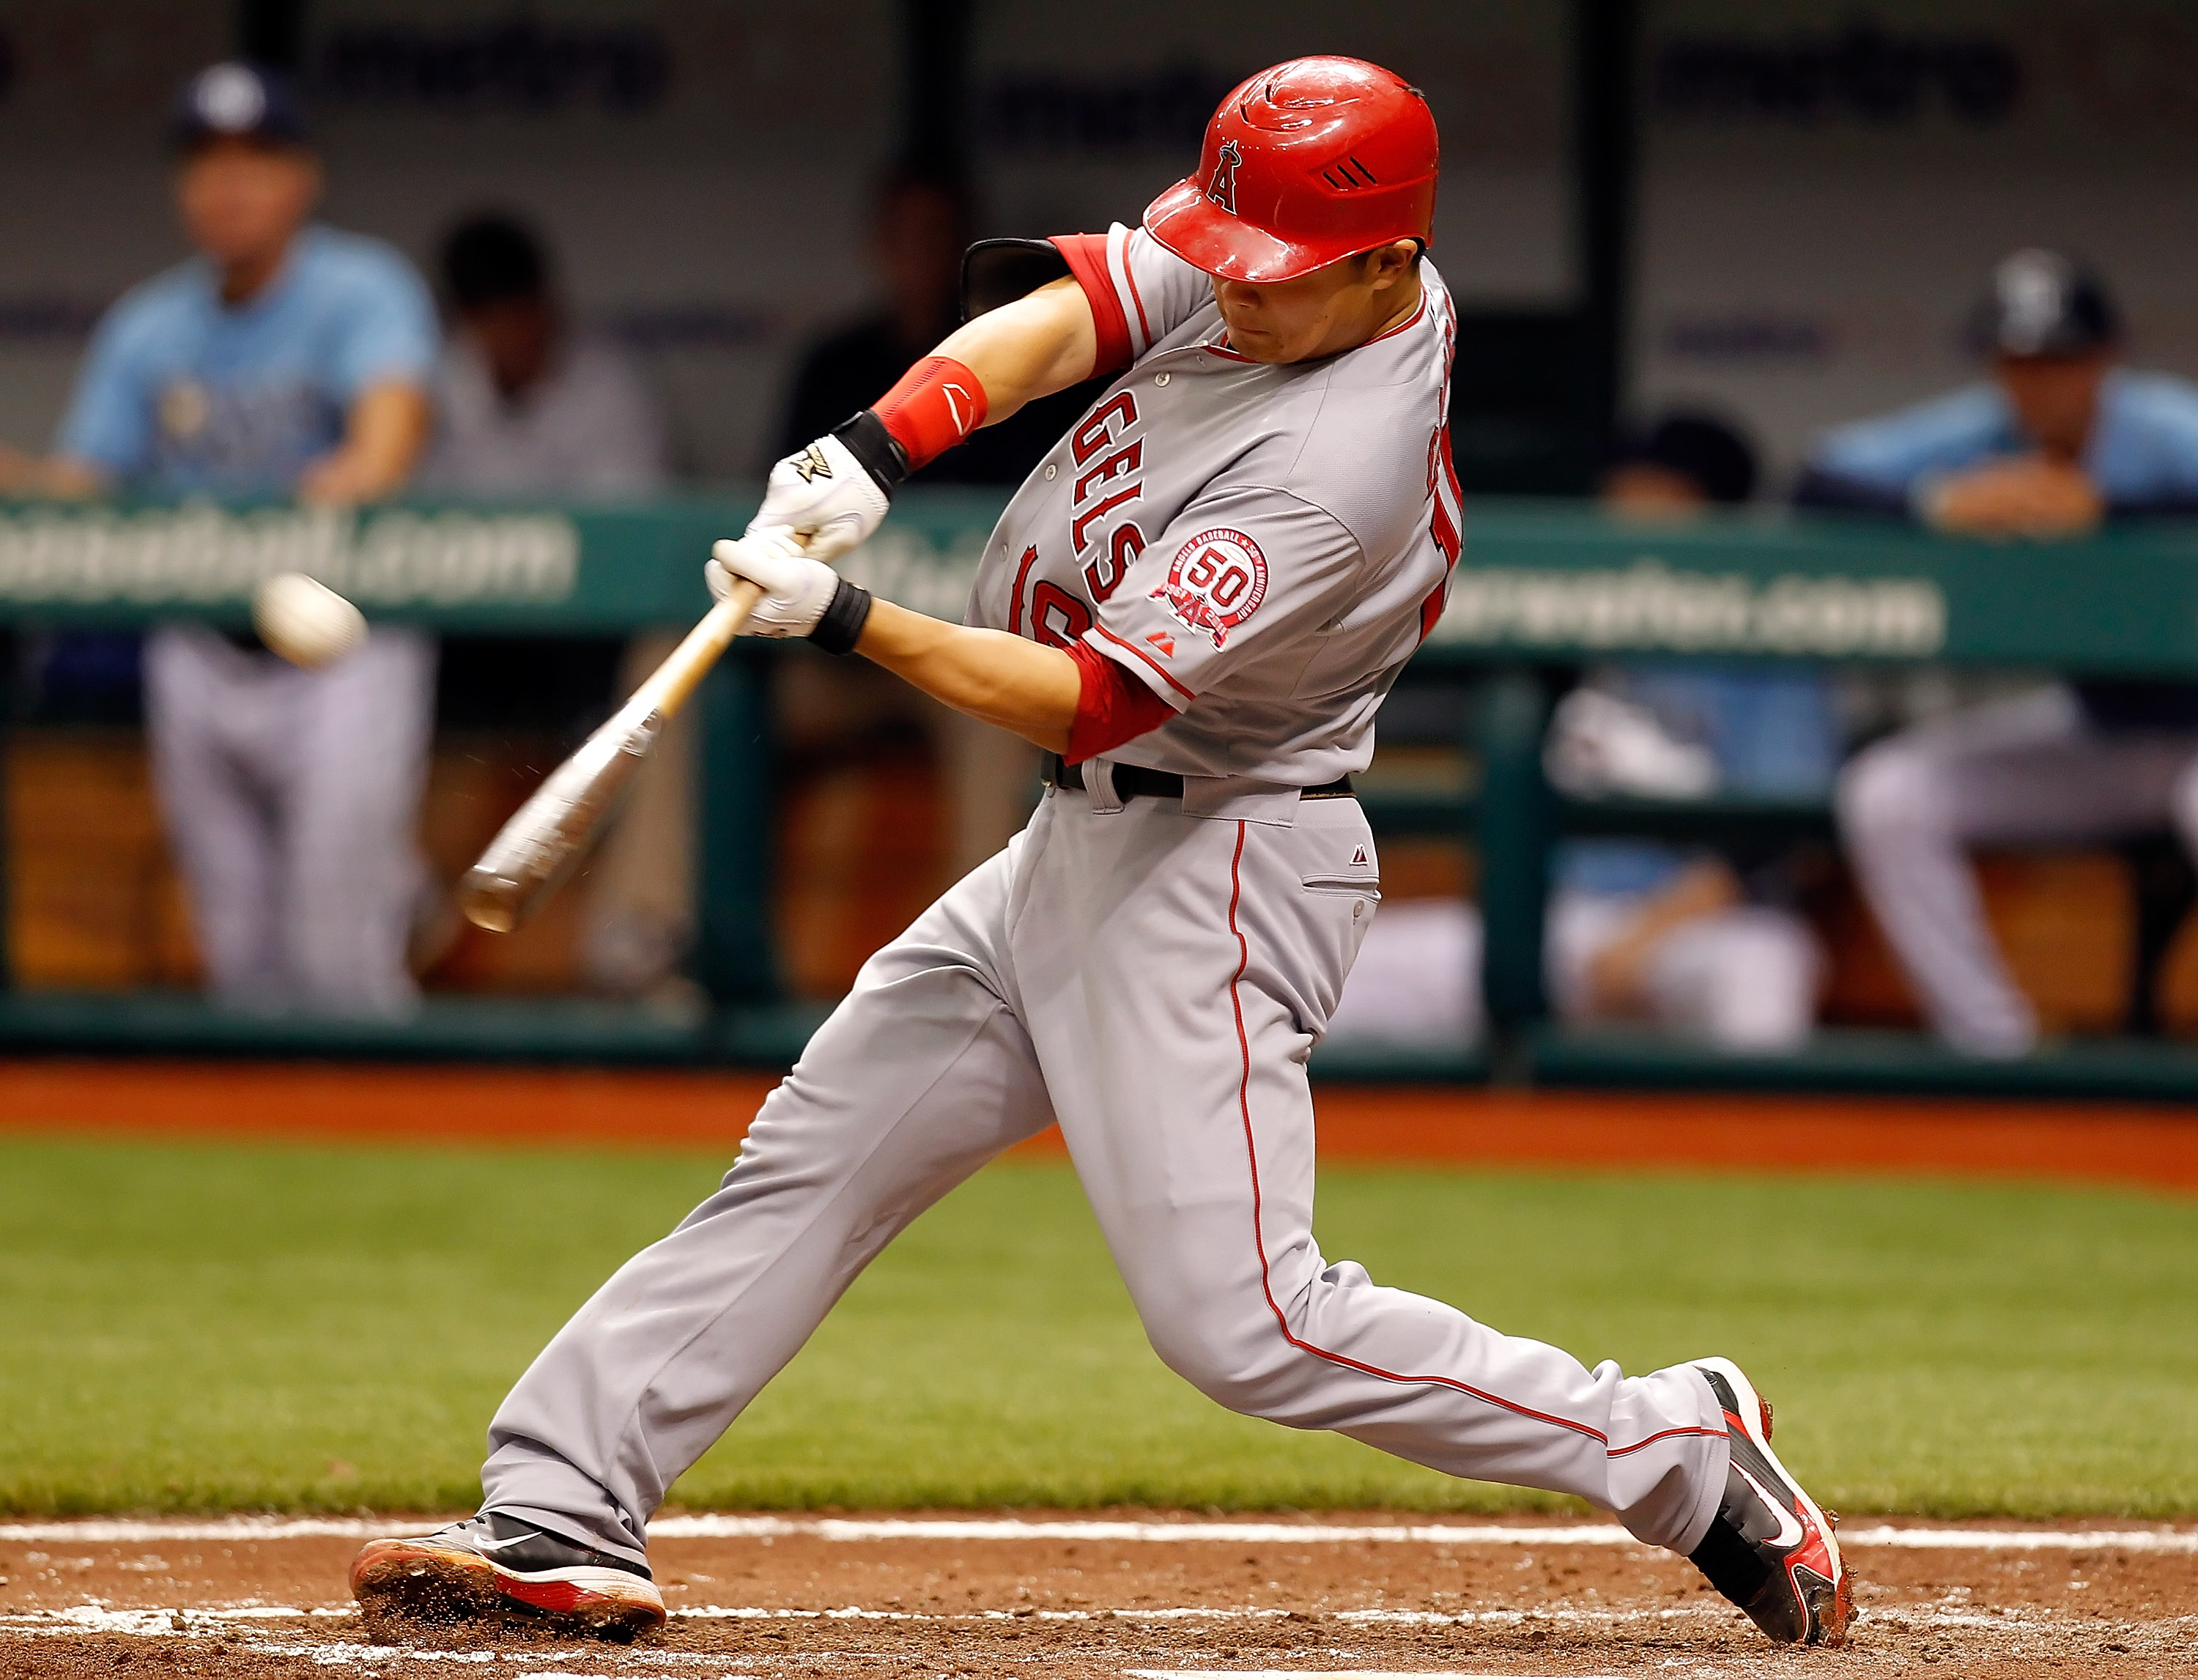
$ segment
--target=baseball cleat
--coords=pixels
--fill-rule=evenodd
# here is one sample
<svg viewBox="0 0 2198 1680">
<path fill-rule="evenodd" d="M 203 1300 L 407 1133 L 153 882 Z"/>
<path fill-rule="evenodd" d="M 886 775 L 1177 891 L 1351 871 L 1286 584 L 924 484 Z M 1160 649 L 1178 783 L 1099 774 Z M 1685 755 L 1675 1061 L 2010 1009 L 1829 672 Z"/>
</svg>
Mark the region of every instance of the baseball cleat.
<svg viewBox="0 0 2198 1680">
<path fill-rule="evenodd" d="M 1728 1478 L 1718 1514 L 1690 1560 L 1774 1642 L 1835 1646 L 1844 1643 L 1852 1609 L 1851 1584 L 1830 1520 L 1770 1450 L 1772 1410 L 1732 1361 L 1714 1358 L 1695 1362 L 1716 1395 L 1724 1414 L 1730 1448 Z"/>
<path fill-rule="evenodd" d="M 362 1549 L 350 1568 L 350 1585 L 369 1625 L 386 1618 L 426 1624 L 499 1622 L 508 1618 L 532 1621 L 559 1632 L 579 1633 L 624 1642 L 660 1628 L 666 1618 L 662 1598 L 647 1568 L 564 1539 L 501 1513 L 484 1513 L 422 1538 L 375 1539 Z"/>
</svg>

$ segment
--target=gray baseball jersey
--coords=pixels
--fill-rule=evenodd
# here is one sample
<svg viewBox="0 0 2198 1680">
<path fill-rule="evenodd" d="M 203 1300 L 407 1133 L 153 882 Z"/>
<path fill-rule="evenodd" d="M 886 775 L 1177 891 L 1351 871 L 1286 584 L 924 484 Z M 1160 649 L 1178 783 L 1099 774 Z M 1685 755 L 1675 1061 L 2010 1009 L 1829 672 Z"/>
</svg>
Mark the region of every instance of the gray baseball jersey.
<svg viewBox="0 0 2198 1680">
<path fill-rule="evenodd" d="M 1100 1226 L 1160 1357 L 1224 1405 L 1295 1427 L 1330 1429 L 1447 1473 L 1568 1491 L 1611 1510 L 1639 1538 L 1687 1551 L 1707 1532 L 1725 1485 L 1728 1449 L 1717 1398 L 1689 1366 L 1635 1375 L 1493 1329 L 1323 1257 L 1312 1235 L 1314 1121 L 1305 1061 L 1325 1030 L 1380 894 L 1374 838 L 1355 799 L 1300 794 L 1367 761 L 1377 700 L 1439 606 L 1458 528 L 1439 429 L 1451 326 L 1448 302 L 1430 270 L 1424 306 L 1394 332 L 1323 363 L 1270 368 L 1230 353 L 1204 276 L 1121 229 L 1072 250 L 1113 364 L 1130 367 L 1015 498 L 974 590 L 974 621 L 1056 642 L 1086 636 L 1177 708 L 1173 720 L 1087 767 L 1084 789 L 1050 788 L 1026 829 L 875 956 L 758 1117 L 721 1191 L 618 1273 L 570 1322 L 516 1386 L 491 1424 L 483 1505 L 638 1561 L 649 1514 L 899 1229 L 998 1152 L 1057 1120 Z M 1115 761 L 1183 773 L 1182 797 L 1119 796 Z"/>
<path fill-rule="evenodd" d="M 1409 319 L 1356 350 L 1315 363 L 1272 366 L 1247 360 L 1230 348 L 1210 280 L 1144 233 L 1115 225 L 1103 238 L 1059 241 L 1095 305 L 1102 364 L 1132 363 L 1023 484 L 1000 520 L 974 587 L 968 622 L 1062 645 L 1079 637 L 1119 662 L 1175 708 L 1178 718 L 1109 755 L 1120 762 L 1204 777 L 1241 777 L 1290 786 L 1317 786 L 1368 765 L 1378 703 L 1439 613 L 1462 525 L 1445 428 L 1455 325 L 1451 301 L 1431 263 L 1422 263 L 1422 304 Z"/>
</svg>

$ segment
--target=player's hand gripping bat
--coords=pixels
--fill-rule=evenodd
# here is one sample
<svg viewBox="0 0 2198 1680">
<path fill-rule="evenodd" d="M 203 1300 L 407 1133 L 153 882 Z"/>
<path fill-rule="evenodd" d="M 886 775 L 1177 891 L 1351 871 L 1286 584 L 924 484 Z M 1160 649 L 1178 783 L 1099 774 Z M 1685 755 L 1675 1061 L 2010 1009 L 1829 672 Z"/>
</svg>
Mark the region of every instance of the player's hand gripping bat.
<svg viewBox="0 0 2198 1680">
<path fill-rule="evenodd" d="M 468 920 L 486 930 L 508 933 L 519 926 L 585 852 L 631 775 L 670 718 L 740 632 L 764 591 L 744 578 L 735 580 L 726 594 L 616 712 L 550 776 L 501 829 L 459 884 L 456 899 Z"/>
</svg>

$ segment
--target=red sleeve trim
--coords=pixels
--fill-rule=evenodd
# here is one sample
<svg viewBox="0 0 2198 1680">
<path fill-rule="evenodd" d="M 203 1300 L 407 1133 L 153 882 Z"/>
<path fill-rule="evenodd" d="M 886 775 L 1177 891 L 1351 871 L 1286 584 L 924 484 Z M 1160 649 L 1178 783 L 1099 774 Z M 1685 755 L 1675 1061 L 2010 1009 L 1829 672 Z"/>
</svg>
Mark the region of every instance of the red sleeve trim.
<svg viewBox="0 0 2198 1680">
<path fill-rule="evenodd" d="M 1068 764 L 1080 764 L 1114 749 L 1172 720 L 1176 713 L 1165 700 L 1117 662 L 1080 638 L 1067 649 L 1080 670 L 1080 694 L 1064 758 Z"/>
<path fill-rule="evenodd" d="M 1092 375 L 1112 375 L 1129 367 L 1134 359 L 1126 317 L 1109 271 L 1107 235 L 1080 234 L 1053 236 L 1050 241 L 1061 253 L 1091 305 L 1098 342 Z"/>
<path fill-rule="evenodd" d="M 1147 317 L 1137 285 L 1131 251 L 1131 239 L 1125 239 L 1122 255 L 1122 272 L 1137 313 L 1140 328 L 1146 346 L 1148 350 L 1156 340 Z"/>
<path fill-rule="evenodd" d="M 1187 704 L 1197 697 L 1142 649 L 1108 631 L 1103 625 L 1093 625 L 1092 631 L 1140 660 L 1172 688 L 1183 695 Z"/>
</svg>

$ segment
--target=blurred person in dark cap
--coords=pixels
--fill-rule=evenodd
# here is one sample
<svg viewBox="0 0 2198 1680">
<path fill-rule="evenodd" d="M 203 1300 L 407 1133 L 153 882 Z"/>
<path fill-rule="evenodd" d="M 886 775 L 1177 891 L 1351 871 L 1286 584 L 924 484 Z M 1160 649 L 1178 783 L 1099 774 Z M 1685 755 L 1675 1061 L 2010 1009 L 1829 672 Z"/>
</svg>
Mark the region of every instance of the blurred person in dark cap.
<svg viewBox="0 0 2198 1680">
<path fill-rule="evenodd" d="M 513 215 L 493 212 L 470 217 L 450 230 L 441 247 L 440 278 L 453 326 L 436 373 L 436 438 L 420 478 L 422 486 L 483 496 L 644 497 L 661 491 L 666 474 L 665 428 L 659 407 L 631 358 L 614 341 L 577 328 L 554 280 L 550 256 L 538 232 Z"/>
<path fill-rule="evenodd" d="M 1648 520 L 1665 515 L 1685 517 L 1713 505 L 1738 506 L 1751 501 L 1758 484 L 1759 468 L 1755 450 L 1734 425 L 1716 416 L 1692 410 L 1673 410 L 1623 439 L 1601 481 L 1599 495 L 1604 510 L 1624 519 Z"/>
<path fill-rule="evenodd" d="M 876 287 L 875 302 L 864 316 L 812 343 L 800 356 L 771 461 L 795 452 L 869 404 L 960 323 L 962 260 L 974 235 L 974 211 L 968 185 L 955 176 L 903 166 L 887 174 L 873 201 L 868 250 Z M 1073 389 L 1042 400 L 998 425 L 986 427 L 923 469 L 919 483 L 1018 485 L 1081 409 L 1083 399 Z"/>
<path fill-rule="evenodd" d="M 637 498 L 660 493 L 667 480 L 666 429 L 659 406 L 633 359 L 613 340 L 576 328 L 542 236 L 521 218 L 491 211 L 470 216 L 450 230 L 441 246 L 439 280 L 452 326 L 436 375 L 437 435 L 419 481 L 427 491 L 494 498 Z M 615 826 L 592 863 L 582 968 L 596 989 L 625 994 L 648 993 L 668 980 L 693 940 L 692 787 L 695 747 L 692 712 L 681 712 L 642 764 Z M 619 697 L 631 691 L 670 653 L 675 636 L 637 636 L 626 647 L 619 678 Z"/>
<path fill-rule="evenodd" d="M 274 496 L 340 507 L 387 496 L 402 487 L 427 439 L 436 325 L 427 290 L 395 250 L 311 222 L 323 180 L 294 91 L 278 73 L 241 62 L 204 70 L 183 91 L 173 121 L 177 205 L 195 256 L 125 294 L 99 324 L 51 456 L 0 455 L 0 491 L 80 497 L 131 489 L 166 495 Z M 143 650 L 147 721 L 163 814 L 189 892 L 197 939 L 217 995 L 243 1006 L 387 1014 L 405 1010 L 416 997 L 405 954 L 425 876 L 413 837 L 432 722 L 433 644 L 417 632 L 380 626 L 346 657 L 314 671 L 288 666 L 247 636 L 184 623 L 155 630 Z"/>
<path fill-rule="evenodd" d="M 1842 837 L 1862 886 L 1928 1020 L 1951 1045 L 1980 1056 L 2020 1056 L 2037 1042 L 2032 1005 L 2015 987 L 1986 922 L 1968 852 L 1979 846 L 2061 846 L 2117 842 L 2172 827 L 2187 850 L 2198 849 L 2198 686 L 2143 679 L 2061 683 L 1900 730 L 1859 753 L 1841 776 L 1837 799 Z M 2026 248 L 2001 261 L 1970 321 L 1971 341 L 1990 360 L 1991 379 L 1909 410 L 1829 432 L 1812 455 L 1797 497 L 1806 505 L 1899 512 L 1951 533 L 2044 538 L 2082 534 L 2111 516 L 2198 514 L 2198 385 L 2120 365 L 2120 317 L 2101 278 L 2069 256 Z"/>
</svg>

